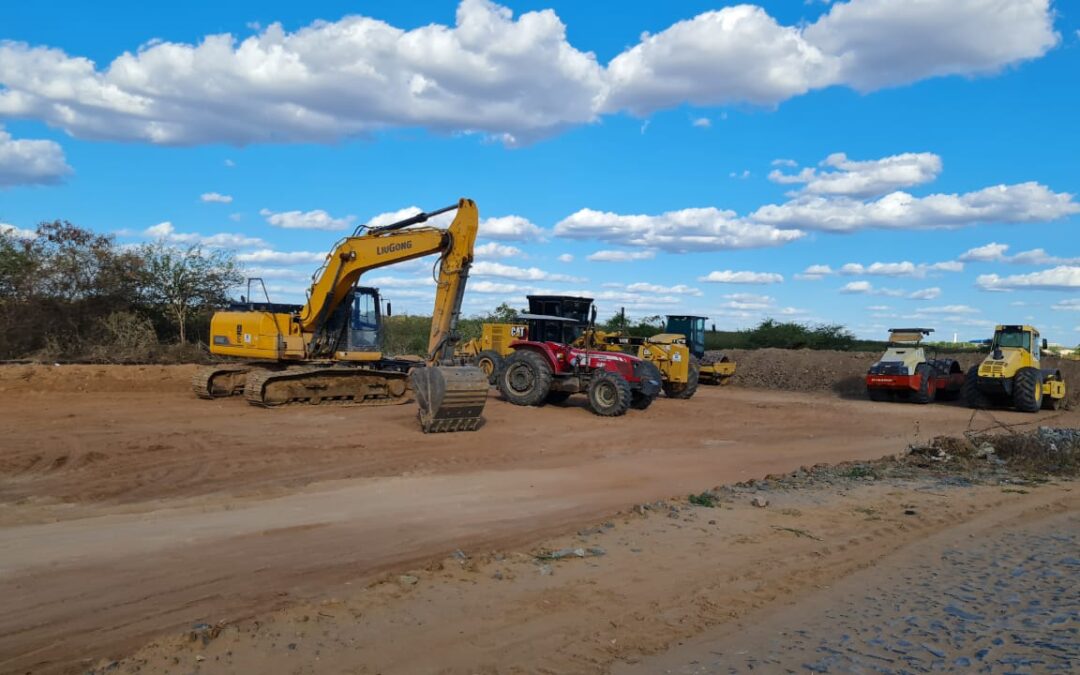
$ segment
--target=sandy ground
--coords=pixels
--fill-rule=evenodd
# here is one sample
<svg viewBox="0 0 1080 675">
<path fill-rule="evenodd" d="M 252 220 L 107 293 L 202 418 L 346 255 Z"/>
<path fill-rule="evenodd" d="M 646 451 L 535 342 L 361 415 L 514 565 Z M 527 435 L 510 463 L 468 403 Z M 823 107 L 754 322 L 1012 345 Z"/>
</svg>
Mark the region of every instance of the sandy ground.
<svg viewBox="0 0 1080 675">
<path fill-rule="evenodd" d="M 659 400 L 651 409 L 614 420 L 595 417 L 578 405 L 523 410 L 491 398 L 485 427 L 477 433 L 425 436 L 416 427 L 412 405 L 375 409 L 331 408 L 255 409 L 238 400 L 199 401 L 188 394 L 188 367 L 10 367 L 0 373 L 0 598 L 0 671 L 74 671 L 131 652 L 151 639 L 202 623 L 227 622 L 234 637 L 250 636 L 248 659 L 266 650 L 266 617 L 291 617 L 308 603 L 335 603 L 369 616 L 366 602 L 374 598 L 371 633 L 360 632 L 357 615 L 330 611 L 294 615 L 341 622 L 329 669 L 363 672 L 538 672 L 530 664 L 543 661 L 548 672 L 601 671 L 616 660 L 656 651 L 725 617 L 785 594 L 781 588 L 756 596 L 754 574 L 765 574 L 776 559 L 803 561 L 792 573 L 837 578 L 922 532 L 939 530 L 1011 499 L 991 490 L 952 500 L 919 526 L 909 518 L 879 531 L 865 556 L 852 556 L 852 544 L 828 546 L 768 525 L 780 510 L 747 508 L 712 525 L 667 517 L 663 524 L 684 528 L 686 551 L 678 556 L 624 543 L 629 576 L 580 577 L 576 585 L 561 563 L 545 572 L 526 557 L 507 558 L 502 580 L 480 575 L 487 585 L 513 577 L 555 587 L 523 586 L 538 619 L 530 622 L 498 585 L 474 596 L 476 559 L 432 574 L 452 576 L 425 602 L 431 611 L 414 619 L 400 603 L 421 589 L 395 575 L 453 552 L 517 551 L 639 503 L 822 462 L 875 458 L 940 433 L 959 433 L 972 425 L 971 411 L 957 406 L 884 405 L 826 395 L 731 388 L 706 388 L 690 402 Z M 698 559 L 717 579 L 692 588 L 733 588 L 738 598 L 682 595 L 683 568 Z M 623 604 L 654 620 L 623 647 L 610 642 L 603 621 L 630 625 Z M 1029 508 L 1074 509 L 1068 494 L 1045 488 L 1020 500 Z M 320 671 L 314 653 L 279 645 L 294 660 L 270 663 L 281 672 Z M 840 510 L 854 506 L 832 505 L 811 526 L 843 541 Z M 1051 417 L 1001 412 L 996 421 L 1028 424 Z M 611 554 L 572 563 L 583 572 L 617 559 Z M 1053 418 L 1054 425 L 1080 426 L 1080 413 L 1064 412 Z M 704 617 L 680 627 L 681 601 Z M 237 671 L 264 668 L 235 652 Z M 181 665 L 165 642 L 159 665 Z M 900 498 L 883 491 L 865 496 L 888 505 Z M 546 620 L 554 607 L 571 617 L 570 624 Z M 603 649 L 579 653 L 572 645 L 594 643 Z M 973 422 L 982 428 L 995 422 L 982 413 Z M 731 546 L 741 536 L 760 548 Z M 714 540 L 694 532 L 719 528 Z"/>
</svg>

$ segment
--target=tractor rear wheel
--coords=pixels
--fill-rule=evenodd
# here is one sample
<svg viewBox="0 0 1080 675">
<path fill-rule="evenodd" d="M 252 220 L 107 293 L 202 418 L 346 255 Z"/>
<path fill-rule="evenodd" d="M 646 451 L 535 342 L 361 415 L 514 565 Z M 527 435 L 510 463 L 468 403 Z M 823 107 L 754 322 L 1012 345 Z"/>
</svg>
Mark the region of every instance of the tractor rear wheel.
<svg viewBox="0 0 1080 675">
<path fill-rule="evenodd" d="M 626 413 L 632 402 L 632 393 L 629 383 L 621 374 L 609 371 L 601 371 L 594 374 L 591 379 L 587 391 L 589 404 L 594 413 L 601 416 L 620 416 Z"/>
<path fill-rule="evenodd" d="M 480 368 L 488 377 L 489 384 L 495 385 L 497 381 L 498 373 L 503 363 L 504 359 L 499 353 L 492 350 L 484 350 L 479 352 L 473 360 L 474 365 Z"/>
<path fill-rule="evenodd" d="M 545 358 L 534 351 L 517 350 L 505 360 L 497 378 L 497 386 L 504 398 L 513 404 L 524 406 L 536 406 L 541 404 L 549 394 L 553 376 L 552 370 Z"/>
<path fill-rule="evenodd" d="M 1042 388 L 1042 374 L 1039 369 L 1027 367 L 1019 369 L 1013 379 L 1013 402 L 1016 409 L 1023 412 L 1036 412 L 1041 409 L 1043 393 Z"/>
<path fill-rule="evenodd" d="M 690 399 L 696 392 L 699 386 L 700 372 L 700 363 L 696 357 L 690 356 L 688 368 L 688 377 L 686 383 L 676 383 L 668 382 L 664 383 L 663 388 L 665 393 L 669 398 L 682 399 Z"/>
<path fill-rule="evenodd" d="M 922 363 L 916 366 L 915 374 L 919 376 L 919 389 L 911 394 L 911 401 L 918 404 L 927 404 L 933 401 L 936 392 L 933 372 L 931 368 L 928 364 Z"/>
<path fill-rule="evenodd" d="M 968 406 L 972 408 L 985 409 L 990 407 L 990 402 L 987 396 L 979 389 L 978 382 L 978 375 L 979 365 L 974 365 L 967 372 L 962 390 L 963 397 Z"/>
</svg>

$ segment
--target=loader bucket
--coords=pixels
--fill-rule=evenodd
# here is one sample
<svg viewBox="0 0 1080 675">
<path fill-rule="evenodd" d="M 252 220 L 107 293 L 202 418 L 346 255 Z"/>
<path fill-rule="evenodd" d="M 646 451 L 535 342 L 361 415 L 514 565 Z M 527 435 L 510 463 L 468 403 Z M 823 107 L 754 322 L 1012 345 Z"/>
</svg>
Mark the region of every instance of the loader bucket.
<svg viewBox="0 0 1080 675">
<path fill-rule="evenodd" d="M 481 415 L 486 402 L 489 385 L 487 376 L 480 368 L 473 366 L 427 366 L 413 369 L 410 373 L 410 380 L 419 408 L 419 419 L 424 433 L 464 431 L 478 430 L 483 421 Z"/>
</svg>

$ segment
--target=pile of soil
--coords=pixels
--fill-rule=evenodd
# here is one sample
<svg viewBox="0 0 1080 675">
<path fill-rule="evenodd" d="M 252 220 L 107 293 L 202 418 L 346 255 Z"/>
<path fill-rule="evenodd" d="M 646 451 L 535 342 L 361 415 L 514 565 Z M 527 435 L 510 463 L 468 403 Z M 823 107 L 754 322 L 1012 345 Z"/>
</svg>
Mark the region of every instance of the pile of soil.
<svg viewBox="0 0 1080 675">
<path fill-rule="evenodd" d="M 791 350 L 768 348 L 756 350 L 729 350 L 722 352 L 707 352 L 707 356 L 715 358 L 724 355 L 738 364 L 731 384 L 743 387 L 801 392 L 832 391 L 844 397 L 865 397 L 865 375 L 869 367 L 882 356 L 880 352 L 813 350 Z M 1080 405 L 1080 361 L 1049 358 L 1044 359 L 1043 367 L 1061 369 L 1068 386 L 1070 405 Z M 966 353 L 941 356 L 956 359 L 964 371 L 980 362 L 985 357 L 985 353 Z"/>
<path fill-rule="evenodd" d="M 42 393 L 169 392 L 190 391 L 192 377 L 199 366 L 193 365 L 82 365 L 19 364 L 0 367 L 0 392 L 11 391 Z"/>
</svg>

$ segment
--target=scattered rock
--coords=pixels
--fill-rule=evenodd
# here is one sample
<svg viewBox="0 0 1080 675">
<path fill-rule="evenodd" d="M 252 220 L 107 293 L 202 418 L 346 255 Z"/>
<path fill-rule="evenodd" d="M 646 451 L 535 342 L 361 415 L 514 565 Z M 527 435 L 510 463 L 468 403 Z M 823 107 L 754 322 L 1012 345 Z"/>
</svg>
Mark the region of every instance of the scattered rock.
<svg viewBox="0 0 1080 675">
<path fill-rule="evenodd" d="M 541 576 L 549 576 L 553 575 L 553 569 L 551 565 L 547 564 L 538 565 L 538 571 Z"/>
<path fill-rule="evenodd" d="M 996 451 L 994 446 L 988 442 L 985 442 L 979 446 L 975 452 L 975 457 L 977 458 L 984 459 L 989 458 L 994 455 Z"/>
<path fill-rule="evenodd" d="M 459 549 L 457 549 L 452 553 L 452 557 L 457 560 L 463 562 L 469 560 L 469 556 Z"/>
<path fill-rule="evenodd" d="M 752 505 L 759 508 L 766 508 L 769 504 L 769 500 L 763 497 L 759 496 L 755 496 L 751 502 Z"/>
<path fill-rule="evenodd" d="M 405 574 L 399 576 L 398 580 L 402 585 L 411 586 L 418 584 L 419 578 L 413 575 Z"/>
</svg>

